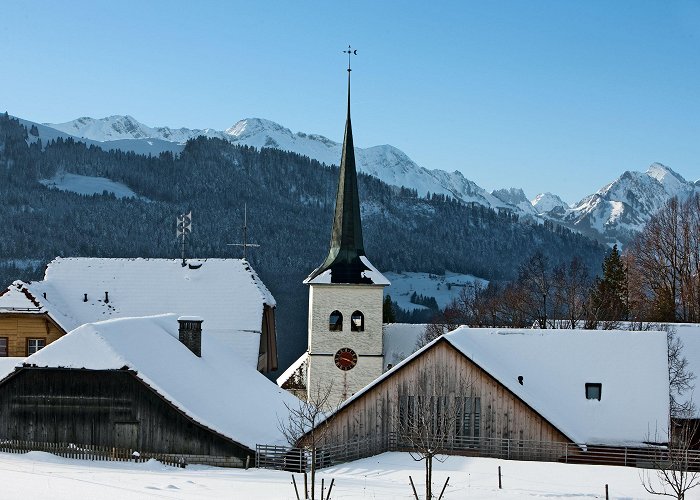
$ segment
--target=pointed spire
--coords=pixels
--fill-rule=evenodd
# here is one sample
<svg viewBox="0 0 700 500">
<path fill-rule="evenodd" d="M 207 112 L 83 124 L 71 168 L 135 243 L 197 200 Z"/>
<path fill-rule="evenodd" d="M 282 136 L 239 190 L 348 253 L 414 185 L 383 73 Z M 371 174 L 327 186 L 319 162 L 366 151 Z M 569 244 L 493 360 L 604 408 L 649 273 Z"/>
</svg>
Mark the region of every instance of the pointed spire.
<svg viewBox="0 0 700 500">
<path fill-rule="evenodd" d="M 364 271 L 371 269 L 359 258 L 365 255 L 363 242 L 358 188 L 350 111 L 350 55 L 356 55 L 357 51 L 349 46 L 344 53 L 348 53 L 348 104 L 344 140 L 339 172 L 339 179 L 329 253 L 324 263 L 307 278 L 306 282 L 309 282 L 321 274 L 331 269 L 331 283 L 371 283 L 371 280 L 363 276 Z"/>
</svg>

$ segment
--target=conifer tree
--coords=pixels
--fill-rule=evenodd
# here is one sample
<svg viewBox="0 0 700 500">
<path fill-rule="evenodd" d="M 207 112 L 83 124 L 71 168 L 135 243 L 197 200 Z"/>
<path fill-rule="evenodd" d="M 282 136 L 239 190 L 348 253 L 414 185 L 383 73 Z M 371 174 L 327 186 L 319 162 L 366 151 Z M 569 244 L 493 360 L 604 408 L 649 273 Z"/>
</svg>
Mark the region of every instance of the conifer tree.
<svg viewBox="0 0 700 500">
<path fill-rule="evenodd" d="M 602 266 L 603 272 L 602 278 L 597 278 L 594 287 L 592 294 L 592 309 L 596 320 L 609 321 L 615 321 L 627 319 L 628 313 L 627 290 L 627 271 L 616 244 L 605 258 Z"/>
</svg>

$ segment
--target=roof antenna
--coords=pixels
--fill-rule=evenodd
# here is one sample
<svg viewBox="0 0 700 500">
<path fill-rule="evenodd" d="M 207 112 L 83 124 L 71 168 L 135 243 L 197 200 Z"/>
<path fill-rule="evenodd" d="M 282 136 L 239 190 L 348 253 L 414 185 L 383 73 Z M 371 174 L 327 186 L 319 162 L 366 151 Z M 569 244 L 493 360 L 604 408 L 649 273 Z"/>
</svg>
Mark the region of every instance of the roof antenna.
<svg viewBox="0 0 700 500">
<path fill-rule="evenodd" d="M 260 247 L 260 244 L 248 243 L 247 238 L 247 204 L 244 204 L 244 216 L 243 237 L 243 243 L 231 243 L 226 245 L 231 246 L 238 246 L 243 247 L 243 259 L 247 261 L 247 247 Z"/>
<path fill-rule="evenodd" d="M 186 244 L 186 237 L 191 233 L 192 219 L 192 215 L 191 211 L 188 213 L 177 216 L 177 228 L 176 237 L 181 239 L 181 247 L 182 267 L 186 266 L 185 252 Z"/>
</svg>

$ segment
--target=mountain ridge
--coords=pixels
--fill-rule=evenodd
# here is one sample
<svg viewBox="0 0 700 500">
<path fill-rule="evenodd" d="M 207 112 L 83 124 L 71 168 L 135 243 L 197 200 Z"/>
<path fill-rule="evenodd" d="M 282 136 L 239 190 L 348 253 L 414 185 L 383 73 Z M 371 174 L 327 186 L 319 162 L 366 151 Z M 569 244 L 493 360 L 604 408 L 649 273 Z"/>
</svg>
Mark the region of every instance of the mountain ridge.
<svg viewBox="0 0 700 500">
<path fill-rule="evenodd" d="M 541 193 L 530 201 L 520 188 L 497 189 L 489 193 L 458 171 L 449 172 L 441 169 L 428 169 L 417 164 L 401 150 L 390 145 L 379 145 L 365 148 L 356 148 L 357 170 L 378 178 L 388 184 L 413 189 L 421 196 L 436 194 L 453 197 L 465 203 L 476 203 L 498 210 L 507 210 L 527 219 L 550 220 L 610 244 L 625 244 L 671 196 L 685 197 L 700 190 L 700 179 L 692 183 L 662 163 L 652 163 L 646 172 L 626 171 L 616 179 L 570 206 L 554 193 Z M 129 147 L 138 152 L 156 154 L 166 149 L 179 154 L 187 141 L 200 136 L 220 138 L 235 144 L 263 148 L 273 148 L 300 154 L 329 165 L 336 165 L 341 155 L 342 144 L 321 135 L 292 131 L 280 124 L 263 118 L 248 118 L 240 120 L 226 130 L 148 127 L 129 115 L 114 115 L 100 119 L 84 117 L 65 123 L 44 125 L 98 145 L 120 149 Z"/>
</svg>

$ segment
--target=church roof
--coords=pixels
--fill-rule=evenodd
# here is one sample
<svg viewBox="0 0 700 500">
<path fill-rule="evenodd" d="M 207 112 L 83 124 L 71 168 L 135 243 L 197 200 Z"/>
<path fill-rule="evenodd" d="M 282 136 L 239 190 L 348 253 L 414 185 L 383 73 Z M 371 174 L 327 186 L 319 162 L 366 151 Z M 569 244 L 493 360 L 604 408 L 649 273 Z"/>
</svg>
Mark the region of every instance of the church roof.
<svg viewBox="0 0 700 500">
<path fill-rule="evenodd" d="M 348 68 L 348 101 L 346 125 L 339 172 L 339 179 L 329 253 L 325 261 L 303 282 L 308 284 L 325 283 L 378 284 L 388 284 L 387 280 L 371 265 L 365 256 L 362 231 L 360 206 L 350 111 L 350 68 Z"/>
<path fill-rule="evenodd" d="M 169 314 L 138 318 L 121 318 L 83 325 L 23 360 L 14 359 L 14 366 L 28 366 L 93 370 L 131 370 L 135 376 L 181 411 L 199 423 L 253 450 L 258 443 L 287 444 L 279 424 L 289 418 L 289 408 L 299 403 L 296 397 L 278 387 L 239 356 L 238 348 L 231 335 L 209 330 L 207 316 L 202 317 L 202 356 L 198 357 L 179 341 L 177 315 Z M 0 378 L 7 373 L 0 372 Z"/>
<path fill-rule="evenodd" d="M 25 283 L 17 280 L 0 299 L 0 312 L 9 311 L 9 306 L 36 307 L 31 312 L 46 312 L 66 333 L 83 324 L 114 318 L 144 316 L 168 313 L 183 315 L 197 315 L 206 318 L 208 330 L 231 333 L 238 345 L 239 355 L 249 360 L 252 366 L 257 366 L 264 305 L 275 306 L 274 298 L 247 261 L 238 259 L 214 259 L 190 260 L 188 265 L 183 267 L 180 259 L 80 258 L 59 258 L 48 263 L 43 281 Z"/>
</svg>

